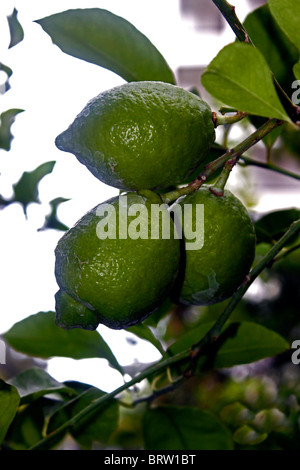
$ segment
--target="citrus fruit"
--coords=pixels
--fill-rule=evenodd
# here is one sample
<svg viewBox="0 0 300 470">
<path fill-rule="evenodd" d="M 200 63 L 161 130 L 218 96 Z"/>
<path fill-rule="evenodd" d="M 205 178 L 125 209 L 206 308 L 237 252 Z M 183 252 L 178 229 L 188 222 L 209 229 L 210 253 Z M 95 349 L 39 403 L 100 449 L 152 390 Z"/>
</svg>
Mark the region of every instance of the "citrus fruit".
<svg viewBox="0 0 300 470">
<path fill-rule="evenodd" d="M 206 157 L 215 137 L 214 125 L 212 121 L 212 113 L 209 105 L 194 94 L 180 87 L 161 82 L 145 81 L 130 83 L 115 87 L 100 94 L 89 102 L 68 128 L 56 138 L 56 145 L 60 150 L 72 153 L 100 180 L 109 185 L 123 190 L 160 189 L 181 183 L 195 170 Z"/>
<path fill-rule="evenodd" d="M 62 293 L 57 294 L 56 310 L 56 322 L 64 327 L 78 326 L 89 329 L 97 327 L 97 323 L 102 323 L 111 328 L 118 329 L 125 328 L 141 321 L 151 313 L 165 300 L 169 293 L 177 275 L 180 257 L 180 241 L 176 234 L 174 225 L 166 206 L 162 204 L 160 197 L 151 191 L 147 190 L 137 193 L 129 193 L 120 195 L 100 204 L 83 216 L 72 228 L 67 231 L 59 241 L 55 251 L 56 258 L 55 269 L 56 279 Z M 154 217 L 153 207 L 161 209 L 160 218 Z M 73 305 L 71 301 L 65 294 L 73 298 Z M 75 311 L 71 311 L 75 305 Z"/>
<path fill-rule="evenodd" d="M 181 290 L 178 296 L 180 303 L 191 305 L 208 305 L 222 301 L 231 296 L 244 280 L 249 271 L 254 259 L 256 239 L 253 224 L 247 211 L 243 205 L 229 190 L 225 190 L 223 196 L 215 196 L 208 187 L 203 186 L 197 191 L 178 202 L 183 216 L 182 228 L 185 245 L 185 258 L 182 262 L 182 266 L 177 287 Z M 204 208 L 203 221 L 196 220 L 196 206 Z M 198 250 L 192 239 L 191 228 L 193 232 L 198 231 Z M 203 236 L 202 243 L 199 243 L 200 231 Z M 187 231 L 189 231 L 189 241 L 187 237 Z M 176 210 L 176 205 L 172 208 Z"/>
</svg>

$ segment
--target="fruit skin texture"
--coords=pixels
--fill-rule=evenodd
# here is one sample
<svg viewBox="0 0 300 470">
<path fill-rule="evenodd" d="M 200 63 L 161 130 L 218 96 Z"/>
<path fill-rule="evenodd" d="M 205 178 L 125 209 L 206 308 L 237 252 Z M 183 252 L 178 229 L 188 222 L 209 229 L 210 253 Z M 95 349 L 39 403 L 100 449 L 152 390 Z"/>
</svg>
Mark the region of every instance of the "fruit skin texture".
<svg viewBox="0 0 300 470">
<path fill-rule="evenodd" d="M 199 190 L 183 199 L 179 204 L 204 204 L 204 244 L 200 250 L 185 250 L 185 258 L 180 276 L 182 280 L 180 286 L 179 300 L 182 304 L 193 305 L 208 305 L 223 301 L 231 296 L 241 284 L 250 270 L 254 258 L 256 241 L 254 227 L 246 209 L 243 205 L 229 190 L 225 190 L 223 196 L 219 197 L 212 193 L 208 187 L 203 186 Z M 196 227 L 193 215 L 193 232 Z"/>
<path fill-rule="evenodd" d="M 72 153 L 101 181 L 111 186 L 124 190 L 161 189 L 181 183 L 204 161 L 215 138 L 215 133 L 210 106 L 196 95 L 176 86 L 161 82 L 145 81 L 125 84 L 103 92 L 89 102 L 66 131 L 58 136 L 55 143 L 60 150 Z"/>
<path fill-rule="evenodd" d="M 116 228 L 117 238 L 99 239 L 96 232 L 99 221 L 105 219 L 98 216 L 97 211 L 103 203 L 84 215 L 59 241 L 55 251 L 56 258 L 55 269 L 56 278 L 60 289 L 89 310 L 93 311 L 97 315 L 98 323 L 102 323 L 111 328 L 117 329 L 126 328 L 143 320 L 159 306 L 169 294 L 178 272 L 180 256 L 180 240 L 174 236 L 169 239 L 162 238 L 160 230 L 158 239 L 149 238 L 139 239 L 128 238 L 124 239 L 118 237 L 120 208 L 124 202 L 126 195 L 128 208 L 135 204 L 143 204 L 148 210 L 146 217 L 149 223 L 148 228 L 150 232 L 150 216 L 151 204 L 162 204 L 158 195 L 147 190 L 139 193 L 130 193 L 121 196 L 113 198 L 105 202 L 112 204 L 116 211 L 116 217 L 105 215 L 107 222 L 111 221 Z M 64 315 L 62 311 L 57 310 L 57 322 L 66 328 L 79 319 L 76 312 L 76 318 L 62 319 Z M 174 230 L 173 222 L 167 212 L 166 223 L 170 223 L 171 235 Z M 84 317 L 81 328 L 94 323 Z M 128 226 L 137 218 L 129 215 L 128 220 Z M 66 316 L 70 314 L 67 307 Z"/>
</svg>

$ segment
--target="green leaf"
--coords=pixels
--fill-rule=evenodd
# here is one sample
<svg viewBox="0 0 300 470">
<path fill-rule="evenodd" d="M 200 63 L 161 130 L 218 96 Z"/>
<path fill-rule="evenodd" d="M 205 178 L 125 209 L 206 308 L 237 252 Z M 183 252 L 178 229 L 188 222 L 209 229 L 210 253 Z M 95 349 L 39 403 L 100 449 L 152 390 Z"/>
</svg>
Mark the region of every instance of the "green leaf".
<svg viewBox="0 0 300 470">
<path fill-rule="evenodd" d="M 19 395 L 15 387 L 5 383 L 4 381 L 0 379 L 0 445 L 5 437 L 5 436 L 10 425 L 14 418 L 18 408 L 20 399 Z"/>
<path fill-rule="evenodd" d="M 27 214 L 27 206 L 31 203 L 39 203 L 38 192 L 38 186 L 42 178 L 51 173 L 53 169 L 56 162 L 54 161 L 50 161 L 42 164 L 31 172 L 24 172 L 20 179 L 17 183 L 13 185 L 14 192 L 14 196 L 11 202 L 19 202 L 23 207 L 24 213 Z"/>
<path fill-rule="evenodd" d="M 22 400 L 22 403 L 27 403 L 27 402 L 36 400 L 40 397 L 50 393 L 63 392 L 70 393 L 71 389 L 67 387 L 63 384 L 57 381 L 46 372 L 42 369 L 38 367 L 26 370 L 8 380 L 7 383 L 8 383 L 16 388 Z"/>
<path fill-rule="evenodd" d="M 300 2 L 297 0 L 268 0 L 268 4 L 272 15 L 275 19 L 280 27 L 285 33 L 292 42 L 298 49 L 300 52 L 300 31 L 299 27 L 300 15 Z"/>
<path fill-rule="evenodd" d="M 228 431 L 216 416 L 207 411 L 205 411 L 195 408 L 168 406 L 161 406 L 154 409 L 148 409 L 145 414 L 143 420 L 143 431 L 146 450 L 231 450 L 233 447 L 231 437 Z"/>
<path fill-rule="evenodd" d="M 96 8 L 91 9 L 74 9 L 55 14 L 37 21 L 50 36 L 52 40 L 63 52 L 113 71 L 127 81 L 157 80 L 174 84 L 174 76 L 162 55 L 149 40 L 131 24 L 124 19 L 108 11 Z"/>
<path fill-rule="evenodd" d="M 28 355 L 43 358 L 48 358 L 57 356 L 62 357 L 69 357 L 75 359 L 93 358 L 97 357 L 106 359 L 112 366 L 121 372 L 122 369 L 109 347 L 97 331 L 90 331 L 78 329 L 70 330 L 65 330 L 55 325 L 55 312 L 41 312 L 30 316 L 12 326 L 10 330 L 3 335 L 4 339 L 8 342 L 11 347 L 18 351 Z"/>
<path fill-rule="evenodd" d="M 0 90 L 0 94 L 3 94 L 11 88 L 10 85 L 9 80 L 13 72 L 12 71 L 9 67 L 0 62 L 0 71 L 1 71 L 5 72 L 7 76 L 7 80 L 1 86 Z"/>
<path fill-rule="evenodd" d="M 57 212 L 59 205 L 65 202 L 69 201 L 69 199 L 59 197 L 50 201 L 50 208 L 51 206 L 50 212 L 45 218 L 45 219 L 44 223 L 42 227 L 37 230 L 39 231 L 43 231 L 49 229 L 53 229 L 63 231 L 69 230 L 67 229 L 69 228 L 58 219 Z"/>
<path fill-rule="evenodd" d="M 7 443 L 12 450 L 26 450 L 38 442 L 43 438 L 43 428 L 45 419 L 43 409 L 39 400 L 32 403 L 24 407 L 20 407 L 9 429 L 5 439 L 6 445 Z"/>
<path fill-rule="evenodd" d="M 13 138 L 13 136 L 11 133 L 11 125 L 14 123 L 16 115 L 24 111 L 20 109 L 11 109 L 4 112 L 0 115 L 0 148 L 9 151 L 11 147 L 11 142 Z"/>
<path fill-rule="evenodd" d="M 245 321 L 238 323 L 230 323 L 226 325 L 219 337 L 213 344 L 208 347 L 206 352 L 199 363 L 200 367 L 212 369 L 225 368 L 229 368 L 237 365 L 251 363 L 267 357 L 272 357 L 289 349 L 289 345 L 285 339 L 275 332 L 255 323 Z M 213 325 L 213 323 L 199 325 L 185 334 L 169 348 L 171 353 L 175 354 L 189 349 L 192 345 L 197 343 L 209 330 Z"/>
<path fill-rule="evenodd" d="M 299 53 L 296 47 L 290 41 L 277 24 L 271 14 L 267 4 L 250 13 L 244 21 L 244 25 L 255 46 L 260 50 L 277 80 L 289 94 L 292 81 L 294 80 L 292 68 L 299 58 Z"/>
<path fill-rule="evenodd" d="M 11 48 L 23 40 L 24 36 L 23 28 L 18 20 L 17 15 L 18 15 L 18 11 L 14 7 L 13 13 L 9 16 L 7 18 L 9 26 L 10 34 L 11 39 L 10 40 L 9 48 Z"/>
<path fill-rule="evenodd" d="M 255 445 L 259 444 L 265 440 L 268 436 L 268 434 L 266 433 L 260 433 L 255 430 L 251 427 L 247 425 L 244 425 L 236 430 L 233 436 L 234 441 L 241 445 Z"/>
<path fill-rule="evenodd" d="M 144 340 L 148 341 L 155 347 L 156 347 L 163 357 L 167 354 L 166 353 L 163 347 L 160 342 L 154 335 L 150 328 L 143 324 L 137 324 L 126 329 L 126 331 L 128 331 L 134 334 L 140 338 Z"/>
<path fill-rule="evenodd" d="M 293 71 L 296 78 L 296 79 L 300 81 L 300 62 L 299 60 L 295 66 L 294 65 Z M 298 105 L 300 104 L 300 100 L 298 98 L 297 103 L 293 103 Z"/>
<path fill-rule="evenodd" d="M 266 243 L 272 243 L 280 239 L 284 234 L 292 223 L 300 218 L 300 210 L 296 208 L 291 208 L 271 212 L 259 218 L 255 223 L 255 229 L 256 233 L 257 243 L 265 242 Z M 290 243 L 295 242 L 292 239 Z"/>
<path fill-rule="evenodd" d="M 277 95 L 272 78 L 272 74 L 264 57 L 258 49 L 246 43 L 232 43 L 222 49 L 209 65 L 207 69 L 202 76 L 202 84 L 210 94 L 223 103 L 244 112 L 264 117 L 290 121 Z"/>
<path fill-rule="evenodd" d="M 73 425 L 69 430 L 71 434 L 84 449 L 91 449 L 93 442 L 99 442 L 103 444 L 108 443 L 110 436 L 118 428 L 119 410 L 118 402 L 112 398 L 109 402 L 98 408 Z M 50 420 L 47 430 L 48 434 L 59 428 L 65 421 L 71 419 L 78 413 L 89 405 L 92 401 L 105 395 L 104 392 L 94 387 L 90 387 L 85 384 L 82 396 L 75 402 L 70 401 L 61 406 L 53 415 Z"/>
</svg>

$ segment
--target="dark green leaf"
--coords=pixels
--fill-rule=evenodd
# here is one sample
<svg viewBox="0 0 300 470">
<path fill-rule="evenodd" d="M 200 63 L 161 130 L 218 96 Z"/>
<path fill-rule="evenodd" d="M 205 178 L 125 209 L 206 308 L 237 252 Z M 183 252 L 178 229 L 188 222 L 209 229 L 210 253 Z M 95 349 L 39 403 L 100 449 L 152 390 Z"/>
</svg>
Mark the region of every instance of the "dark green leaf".
<svg viewBox="0 0 300 470">
<path fill-rule="evenodd" d="M 3 94 L 10 89 L 9 79 L 11 76 L 13 72 L 12 71 L 9 67 L 0 62 L 0 71 L 2 71 L 6 73 L 7 77 L 6 81 L 2 84 L 0 84 L 1 86 L 0 90 L 0 94 Z"/>
<path fill-rule="evenodd" d="M 171 406 L 161 407 L 150 409 L 145 413 L 143 421 L 143 431 L 146 450 L 231 450 L 233 447 L 231 437 L 228 431 L 216 416 L 207 411 L 194 408 L 177 407 Z"/>
<path fill-rule="evenodd" d="M 263 216 L 256 221 L 255 226 L 256 235 L 257 239 L 257 243 L 265 242 L 267 243 L 271 243 L 280 239 L 287 230 L 292 223 L 300 218 L 300 210 L 295 208 L 285 209 L 271 212 Z M 294 239 L 290 241 L 293 243 Z"/>
<path fill-rule="evenodd" d="M 11 142 L 13 138 L 13 136 L 11 133 L 11 125 L 14 123 L 16 115 L 24 111 L 20 109 L 11 109 L 4 112 L 0 115 L 0 148 L 9 151 L 11 147 Z"/>
<path fill-rule="evenodd" d="M 293 71 L 295 76 L 298 81 L 300 81 L 300 62 L 299 60 L 295 66 L 294 65 Z M 297 103 L 293 103 L 299 105 L 300 100 L 297 100 Z"/>
<path fill-rule="evenodd" d="M 53 229 L 63 231 L 69 230 L 67 229 L 69 228 L 58 219 L 57 212 L 58 208 L 61 203 L 69 201 L 69 199 L 59 197 L 54 199 L 49 203 L 51 208 L 50 213 L 45 217 L 45 221 L 42 227 L 37 230 L 41 231 L 49 229 Z"/>
<path fill-rule="evenodd" d="M 163 357 L 166 354 L 164 349 L 160 342 L 155 336 L 149 327 L 143 324 L 138 324 L 127 328 L 126 332 L 127 331 L 128 331 L 134 334 L 140 338 L 144 340 L 148 341 L 154 346 L 155 346 L 162 355 Z"/>
<path fill-rule="evenodd" d="M 117 429 L 119 416 L 119 408 L 118 403 L 114 398 L 100 408 L 95 412 L 94 412 L 88 417 L 84 419 L 84 422 L 79 422 L 71 428 L 71 433 L 73 436 L 80 444 L 83 448 L 91 448 L 93 442 L 108 443 L 110 435 Z M 90 404 L 94 400 L 106 394 L 98 389 L 93 388 L 78 401 L 76 403 L 72 408 L 71 417 L 75 415 Z"/>
<path fill-rule="evenodd" d="M 292 71 L 293 65 L 297 62 L 299 55 L 297 48 L 293 45 L 287 37 L 278 26 L 276 22 L 270 13 L 268 5 L 263 5 L 263 6 L 250 13 L 244 21 L 244 25 L 254 44 L 262 53 L 278 81 L 289 94 L 292 81 L 294 80 Z"/>
<path fill-rule="evenodd" d="M 44 416 L 43 409 L 39 401 L 34 402 L 25 407 L 20 407 L 13 422 L 8 431 L 5 441 L 13 450 L 26 450 L 38 442 L 43 438 Z"/>
<path fill-rule="evenodd" d="M 236 365 L 251 363 L 267 357 L 271 357 L 286 351 L 289 347 L 288 342 L 278 334 L 258 324 L 246 321 L 239 323 L 231 323 L 226 325 L 218 339 L 211 345 L 207 349 L 199 364 L 202 367 L 211 369 L 226 368 L 232 367 Z M 211 323 L 201 325 L 192 329 L 192 330 L 185 334 L 170 347 L 170 353 L 175 354 L 187 350 L 194 344 L 196 344 L 208 331 L 213 324 Z"/>
<path fill-rule="evenodd" d="M 36 400 L 40 397 L 50 393 L 63 392 L 70 393 L 71 389 L 67 387 L 64 384 L 57 381 L 41 368 L 33 368 L 24 371 L 10 379 L 6 382 L 8 383 L 16 388 L 21 398 L 23 403 L 30 401 Z"/>
<path fill-rule="evenodd" d="M 119 413 L 119 409 L 117 400 L 113 399 L 101 406 L 70 427 L 69 431 L 72 435 L 79 443 L 83 448 L 87 449 L 91 448 L 93 442 L 98 442 L 105 444 L 109 441 L 110 435 L 114 432 L 118 425 Z M 105 393 L 98 389 L 93 387 L 85 387 L 85 391 L 79 399 L 75 402 L 67 402 L 56 411 L 51 418 L 47 429 L 47 433 L 51 433 L 66 421 L 72 418 L 78 413 L 89 405 L 92 401 L 105 395 Z"/>
<path fill-rule="evenodd" d="M 19 395 L 15 387 L 5 383 L 4 381 L 0 379 L 0 445 L 5 437 L 5 436 L 10 425 L 14 418 L 18 408 L 20 399 Z"/>
<path fill-rule="evenodd" d="M 292 42 L 298 49 L 300 52 L 300 31 L 299 27 L 300 13 L 300 2 L 297 0 L 268 0 L 268 4 L 272 15 L 275 19 L 281 28 Z"/>
<path fill-rule="evenodd" d="M 13 13 L 9 16 L 7 18 L 9 26 L 10 34 L 11 39 L 10 40 L 9 48 L 13 47 L 14 46 L 23 40 L 24 36 L 23 28 L 18 20 L 17 15 L 18 15 L 18 11 L 14 8 Z"/>
<path fill-rule="evenodd" d="M 14 196 L 12 202 L 18 202 L 22 204 L 25 215 L 27 211 L 27 206 L 31 203 L 39 203 L 38 192 L 38 186 L 42 178 L 51 173 L 56 162 L 54 161 L 50 161 L 42 164 L 31 172 L 24 172 L 20 179 L 17 183 L 13 185 L 14 192 Z"/>
<path fill-rule="evenodd" d="M 257 48 L 245 43 L 233 43 L 222 49 L 209 65 L 207 69 L 202 76 L 202 83 L 208 92 L 223 103 L 247 113 L 269 118 L 275 118 L 283 120 L 290 121 L 278 97 L 274 86 L 271 72 L 267 63 L 263 55 Z"/>
<path fill-rule="evenodd" d="M 108 11 L 96 8 L 90 9 L 80 9 L 70 10 L 55 14 L 37 21 L 50 36 L 52 40 L 63 52 L 108 69 L 119 75 L 127 81 L 155 80 L 174 83 L 173 73 L 160 53 L 149 40 L 131 24 L 124 19 Z"/>
<path fill-rule="evenodd" d="M 11 347 L 20 352 L 33 356 L 44 358 L 48 358 L 56 356 L 69 357 L 75 359 L 80 359 L 97 357 L 107 359 L 110 365 L 120 371 L 122 370 L 106 342 L 103 339 L 98 332 L 78 329 L 70 330 L 65 330 L 55 325 L 55 312 L 41 312 L 30 316 L 12 326 L 10 330 L 2 336 L 8 342 Z"/>
</svg>

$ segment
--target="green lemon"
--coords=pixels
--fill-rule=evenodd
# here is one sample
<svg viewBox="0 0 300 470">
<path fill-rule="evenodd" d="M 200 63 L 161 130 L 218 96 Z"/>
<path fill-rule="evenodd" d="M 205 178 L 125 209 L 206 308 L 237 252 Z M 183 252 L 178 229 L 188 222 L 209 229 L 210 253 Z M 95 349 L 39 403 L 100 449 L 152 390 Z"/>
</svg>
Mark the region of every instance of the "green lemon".
<svg viewBox="0 0 300 470">
<path fill-rule="evenodd" d="M 56 257 L 55 270 L 56 279 L 62 293 L 57 294 L 56 305 L 56 322 L 64 327 L 80 327 L 90 329 L 95 328 L 99 322 L 114 329 L 126 328 L 143 320 L 159 306 L 168 297 L 178 272 L 180 257 L 180 241 L 167 208 L 161 201 L 158 195 L 147 189 L 138 193 L 127 193 L 111 199 L 99 205 L 85 215 L 59 240 L 55 253 Z"/>
<path fill-rule="evenodd" d="M 215 133 L 210 106 L 194 94 L 174 85 L 152 81 L 128 83 L 111 89 L 100 94 L 89 102 L 66 131 L 56 137 L 56 145 L 60 150 L 72 153 L 100 180 L 109 185 L 123 190 L 160 189 L 182 183 L 204 161 L 215 138 Z"/>
<path fill-rule="evenodd" d="M 223 197 L 217 196 L 210 191 L 208 187 L 203 187 L 194 193 L 186 197 L 173 206 L 175 213 L 182 214 L 182 223 L 185 246 L 185 257 L 182 261 L 182 266 L 177 287 L 178 291 L 177 296 L 181 303 L 191 305 L 208 305 L 223 301 L 232 295 L 244 280 L 249 271 L 254 259 L 256 241 L 254 227 L 246 209 L 240 201 L 229 191 L 225 189 Z"/>
</svg>

